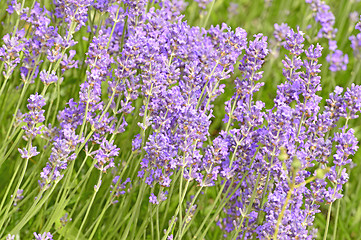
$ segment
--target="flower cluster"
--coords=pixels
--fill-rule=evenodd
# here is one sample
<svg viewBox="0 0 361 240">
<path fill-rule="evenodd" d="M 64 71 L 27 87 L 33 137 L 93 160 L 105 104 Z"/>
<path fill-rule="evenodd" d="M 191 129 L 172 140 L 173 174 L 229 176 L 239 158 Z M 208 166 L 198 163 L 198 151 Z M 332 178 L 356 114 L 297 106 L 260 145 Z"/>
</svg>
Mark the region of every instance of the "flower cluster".
<svg viewBox="0 0 361 240">
<path fill-rule="evenodd" d="M 112 181 L 112 185 L 109 187 L 112 189 L 111 193 L 113 193 L 112 199 L 111 203 L 114 204 L 118 203 L 119 201 L 114 199 L 121 197 L 120 196 L 125 194 L 127 192 L 125 191 L 127 183 L 129 183 L 131 182 L 130 178 L 127 178 L 123 183 L 122 180 L 121 181 L 120 176 L 115 176 Z"/>
<path fill-rule="evenodd" d="M 45 232 L 42 234 L 38 234 L 35 232 L 34 231 L 35 240 L 53 240 L 53 236 L 52 235 L 50 232 Z"/>
<path fill-rule="evenodd" d="M 5 71 L 2 73 L 6 79 L 10 78 L 11 75 L 14 69 L 20 62 L 20 53 L 24 50 L 25 44 L 24 42 L 25 30 L 23 29 L 16 31 L 14 35 L 12 37 L 10 34 L 6 34 L 2 39 L 4 43 L 2 47 L 0 47 L 0 60 L 4 63 L 5 67 Z"/>
<path fill-rule="evenodd" d="M 23 115 L 23 122 L 27 124 L 22 127 L 25 132 L 23 137 L 28 143 L 28 148 L 18 149 L 22 156 L 22 158 L 28 159 L 38 154 L 36 147 L 32 146 L 32 140 L 38 135 L 42 133 L 41 131 L 44 126 L 40 124 L 45 121 L 44 112 L 46 111 L 41 108 L 45 106 L 45 99 L 37 93 L 30 96 L 28 100 L 27 109 L 28 107 L 29 112 Z"/>
<path fill-rule="evenodd" d="M 284 67 L 283 73 L 287 81 L 279 86 L 274 107 L 265 114 L 256 113 L 252 114 L 252 101 L 246 101 L 246 107 L 241 111 L 243 116 L 249 112 L 254 118 L 238 118 L 239 130 L 234 129 L 228 130 L 233 139 L 223 144 L 225 150 L 235 141 L 232 154 L 227 157 L 234 161 L 242 159 L 231 176 L 238 176 L 241 191 L 231 196 L 225 210 L 228 217 L 221 220 L 218 224 L 227 231 L 248 238 L 252 238 L 256 235 L 260 240 L 273 237 L 278 239 L 313 238 L 313 233 L 308 231 L 306 227 L 312 225 L 315 214 L 319 212 L 320 203 L 325 202 L 329 204 L 342 197 L 342 186 L 349 180 L 344 166 L 351 163 L 350 156 L 354 155 L 357 149 L 357 142 L 352 129 L 347 131 L 347 125 L 332 138 L 327 133 L 332 130 L 341 117 L 350 119 L 358 117 L 356 113 L 360 111 L 359 101 L 360 91 L 358 86 L 354 85 L 342 96 L 342 89 L 337 88 L 327 101 L 327 106 L 323 113 L 318 105 L 322 99 L 315 94 L 321 90 L 319 72 L 320 65 L 317 59 L 321 57 L 322 46 L 310 46 L 307 50 L 303 49 L 304 39 L 301 30 L 296 32 L 289 28 L 284 30 L 284 37 L 280 34 L 276 35 L 283 39 L 282 45 L 291 54 L 283 61 Z M 232 107 L 229 103 L 226 110 L 236 117 L 238 103 Z M 333 163 L 328 162 L 333 144 L 336 144 L 336 152 L 333 156 Z M 319 163 L 325 174 L 320 174 L 312 168 Z M 263 109 L 263 104 L 257 103 L 258 111 Z M 301 55 L 304 52 L 308 60 L 302 60 Z M 311 189 L 305 186 L 305 182 L 311 182 Z M 263 119 L 267 120 L 267 124 L 262 127 Z M 294 107 L 289 106 L 291 102 L 295 102 Z M 241 96 L 239 89 L 236 96 Z M 241 61 L 240 68 L 245 64 Z M 249 83 L 243 86 L 253 86 Z M 246 92 L 252 93 L 252 88 Z M 327 169 L 332 163 L 334 164 L 331 168 Z M 274 181 L 270 183 L 270 176 Z"/>
<path fill-rule="evenodd" d="M 322 59 L 323 47 L 318 43 L 311 43 L 300 27 L 294 28 L 285 23 L 274 25 L 275 48 L 286 53 L 282 60 L 271 59 L 281 65 L 275 93 L 262 92 L 269 89 L 267 71 L 276 72 L 277 68 L 267 64 L 271 54 L 272 43 L 266 35 L 259 33 L 250 36 L 240 27 L 233 29 L 225 23 L 207 28 L 190 25 L 181 14 L 188 4 L 182 0 L 119 0 L 55 0 L 51 8 L 47 9 L 36 1 L 31 8 L 12 0 L 6 14 L 14 18 L 19 14 L 19 21 L 13 32 L 4 34 L 0 54 L 2 74 L 0 96 L 7 105 L 6 95 L 21 93 L 3 144 L 15 143 L 13 147 L 4 146 L 0 148 L 0 169 L 14 153 L 27 160 L 16 166 L 8 189 L 14 189 L 1 203 L 0 229 L 4 229 L 8 239 L 13 239 L 41 208 L 48 214 L 43 230 L 52 232 L 56 236 L 93 239 L 100 232 L 110 239 L 122 231 L 121 239 L 140 238 L 148 232 L 161 238 L 160 226 L 166 226 L 163 239 L 182 239 L 200 211 L 207 210 L 208 224 L 218 222 L 216 229 L 232 239 L 315 239 L 317 230 L 314 226 L 316 215 L 325 208 L 329 209 L 327 224 L 330 220 L 332 204 L 344 195 L 343 189 L 349 178 L 349 168 L 353 165 L 352 158 L 358 150 L 357 132 L 351 127 L 361 111 L 361 86 L 351 83 L 346 87 L 336 86 L 328 96 L 321 92 L 321 60 L 326 59 L 332 72 L 346 70 L 349 57 L 337 48 L 335 18 L 330 7 L 320 0 L 305 0 L 311 7 L 315 19 L 321 26 L 316 39 L 324 38 L 328 40 L 328 55 Z M 361 58 L 361 33 L 350 38 L 355 57 Z M 215 0 L 195 0 L 202 10 L 200 18 L 206 26 L 208 17 L 203 19 L 207 4 L 217 7 Z M 209 227 L 203 221 L 193 238 L 205 239 Z M 37 240 L 51 240 L 54 236 L 49 232 L 34 235 Z M 229 15 L 236 15 L 241 8 L 235 3 L 229 3 Z M 24 200 L 33 199 L 32 194 L 37 194 L 32 208 L 26 211 Z M 80 204 L 90 186 L 95 188 L 85 205 Z M 29 96 L 26 114 L 20 101 Z M 11 206 L 22 205 L 15 218 Z M 148 205 L 148 212 L 145 220 L 138 217 Z M 111 229 L 101 223 L 104 219 L 111 221 Z M 212 206 L 201 206 L 201 197 Z M 21 172 L 21 179 L 16 183 L 17 170 Z M 10 196 L 12 200 L 8 205 L 5 200 Z M 24 142 L 26 146 L 13 151 Z M 153 229 L 155 216 L 157 232 Z M 360 22 L 355 28 L 361 30 Z M 24 231 L 27 237 L 31 231 Z M 75 228 L 77 236 L 72 236 Z"/>
<path fill-rule="evenodd" d="M 331 64 L 330 65 L 329 69 L 334 72 L 342 70 L 346 70 L 349 59 L 348 60 L 348 55 L 343 53 L 342 51 L 338 49 L 337 44 L 335 37 L 338 29 L 334 27 L 335 23 L 335 17 L 331 10 L 329 5 L 327 5 L 324 1 L 320 0 L 304 0 L 309 4 L 311 8 L 314 13 L 314 20 L 322 26 L 317 35 L 317 38 L 327 38 L 328 42 L 330 53 L 327 57 L 327 61 Z"/>
<path fill-rule="evenodd" d="M 349 39 L 351 42 L 351 48 L 353 49 L 355 58 L 358 59 L 360 59 L 361 57 L 361 33 L 359 33 L 355 36 L 355 35 L 350 36 Z M 355 27 L 355 29 L 359 30 L 361 32 L 361 15 L 360 17 L 360 22 L 357 23 Z"/>
</svg>

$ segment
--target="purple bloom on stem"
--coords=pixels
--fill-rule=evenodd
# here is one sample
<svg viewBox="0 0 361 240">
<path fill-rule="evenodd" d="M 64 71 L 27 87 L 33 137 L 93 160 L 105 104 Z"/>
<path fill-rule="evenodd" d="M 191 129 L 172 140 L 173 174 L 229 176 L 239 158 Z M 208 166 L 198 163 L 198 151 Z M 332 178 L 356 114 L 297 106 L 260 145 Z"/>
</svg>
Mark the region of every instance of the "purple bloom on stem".
<svg viewBox="0 0 361 240">
<path fill-rule="evenodd" d="M 21 2 L 18 3 L 17 0 L 11 0 L 11 2 L 12 3 L 8 4 L 8 8 L 6 10 L 9 14 L 13 14 L 14 10 L 19 16 L 21 11 L 22 6 L 21 8 Z"/>
<path fill-rule="evenodd" d="M 136 150 L 140 149 L 142 141 L 141 135 L 139 134 L 137 134 L 132 141 L 132 151 L 136 151 Z"/>
<path fill-rule="evenodd" d="M 360 33 L 355 36 L 353 35 L 349 37 L 349 39 L 351 42 L 351 47 L 353 50 L 353 51 L 355 58 L 360 59 L 361 59 L 361 33 Z"/>
<path fill-rule="evenodd" d="M 288 23 L 283 23 L 280 25 L 276 23 L 274 25 L 274 30 L 273 34 L 276 40 L 283 45 L 287 35 L 290 30 L 290 27 L 286 24 Z"/>
<path fill-rule="evenodd" d="M 9 235 L 7 235 L 5 240 L 15 240 L 15 235 L 7 234 Z"/>
<path fill-rule="evenodd" d="M 60 79 L 60 83 L 61 82 L 63 78 L 61 78 L 59 79 L 55 72 L 56 71 L 53 71 L 50 73 L 44 70 L 43 69 L 40 73 L 40 80 L 46 85 L 50 85 L 51 83 L 55 83 L 59 81 Z"/>
<path fill-rule="evenodd" d="M 65 70 L 73 68 L 78 68 L 78 60 L 73 60 L 74 55 L 75 57 L 76 51 L 74 50 L 70 50 L 69 52 L 69 56 L 66 54 L 65 53 L 62 59 L 61 64 L 62 73 L 66 72 L 65 71 Z"/>
<path fill-rule="evenodd" d="M 42 107 L 45 106 L 45 100 L 42 96 L 37 93 L 32 95 L 31 95 L 28 100 L 27 108 L 29 109 L 29 112 L 23 115 L 24 119 L 22 120 L 27 124 L 21 128 L 26 131 L 25 132 L 25 136 L 23 138 L 27 141 L 31 140 L 29 139 L 34 139 L 37 135 L 41 134 L 41 129 L 42 131 L 43 126 L 38 126 L 38 124 L 44 122 L 45 120 L 44 114 L 45 110 L 42 110 Z"/>
<path fill-rule="evenodd" d="M 310 4 L 311 9 L 314 11 L 314 17 L 316 21 L 316 22 L 320 23 L 321 27 L 320 32 L 319 30 L 318 36 L 319 38 L 324 37 L 328 39 L 333 39 L 335 36 L 336 31 L 337 33 L 337 29 L 334 28 L 335 21 L 335 17 L 333 13 L 331 12 L 330 8 L 324 1 L 318 0 L 306 0 L 306 3 Z"/>
<path fill-rule="evenodd" d="M 37 148 L 36 146 L 34 147 L 30 147 L 29 151 L 25 148 L 22 149 L 18 148 L 18 150 L 20 153 L 22 158 L 26 159 L 30 159 L 30 158 L 35 156 L 39 154 L 39 152 L 37 152 Z"/>
<path fill-rule="evenodd" d="M 229 7 L 227 9 L 229 17 L 232 18 L 238 15 L 239 13 L 239 4 L 235 2 L 230 2 Z"/>
<path fill-rule="evenodd" d="M 214 0 L 196 0 L 194 1 L 198 2 L 198 6 L 203 9 L 205 9 L 208 4 Z"/>
<path fill-rule="evenodd" d="M 63 228 L 68 222 L 73 221 L 71 220 L 73 219 L 68 217 L 68 212 L 67 214 L 66 212 L 64 216 L 60 218 L 60 222 Z"/>
<path fill-rule="evenodd" d="M 68 29 L 70 29 L 72 21 L 77 23 L 77 25 L 74 31 L 78 31 L 82 26 L 84 26 L 88 19 L 87 17 L 88 15 L 88 9 L 91 5 L 93 1 L 91 0 L 56 0 L 55 2 L 56 10 L 55 8 L 55 13 L 58 18 L 65 18 L 65 22 L 69 23 L 68 24 Z"/>
<path fill-rule="evenodd" d="M 358 114 L 360 112 L 361 108 L 361 87 L 360 85 L 356 85 L 353 83 L 352 83 L 350 88 L 347 88 L 347 89 L 344 95 L 344 103 L 347 107 L 348 111 L 348 116 L 350 119 L 354 119 L 359 117 Z"/>
<path fill-rule="evenodd" d="M 360 32 L 361 30 L 361 16 L 360 14 L 360 19 L 358 23 L 356 24 L 355 29 L 359 30 Z"/>
<path fill-rule="evenodd" d="M 149 198 L 149 202 L 153 204 L 158 205 L 159 203 L 158 199 L 157 198 L 154 194 L 155 193 L 151 193 L 151 194 Z"/>
<path fill-rule="evenodd" d="M 127 178 L 123 183 L 122 180 L 118 178 L 120 178 L 120 176 L 115 176 L 112 181 L 112 183 L 110 186 L 110 188 L 113 190 L 109 192 L 113 193 L 114 192 L 111 203 L 114 204 L 118 202 L 118 200 L 113 200 L 115 199 L 122 195 L 123 195 L 126 193 L 125 188 L 126 188 L 126 184 L 131 182 L 130 178 Z"/>
<path fill-rule="evenodd" d="M 334 157 L 334 161 L 333 162 L 338 166 L 342 166 L 348 164 L 352 162 L 352 159 L 349 158 L 350 155 L 354 155 L 356 152 L 358 148 L 357 144 L 358 144 L 357 138 L 354 135 L 355 130 L 351 129 L 344 133 L 335 133 L 334 139 L 333 139 L 336 144 L 336 153 L 332 156 Z M 347 127 L 346 125 L 344 128 Z"/>
<path fill-rule="evenodd" d="M 358 12 L 356 11 L 354 11 L 350 13 L 349 16 L 350 21 L 354 24 L 355 23 L 359 20 L 359 16 L 360 16 Z"/>
<path fill-rule="evenodd" d="M 49 232 L 45 232 L 42 234 L 38 234 L 35 232 L 34 231 L 35 240 L 53 240 L 53 237 L 51 233 Z"/>
<path fill-rule="evenodd" d="M 14 199 L 14 201 L 13 205 L 16 206 L 18 205 L 16 204 L 24 198 L 23 193 L 23 189 L 18 189 L 16 195 Z M 10 196 L 13 197 L 13 195 Z"/>
<path fill-rule="evenodd" d="M 105 172 L 110 168 L 115 166 L 114 163 L 114 157 L 119 155 L 119 148 L 117 148 L 117 146 L 113 144 L 115 142 L 113 141 L 110 142 L 105 139 L 103 139 L 103 140 L 100 144 L 100 148 L 92 153 L 92 154 L 97 161 L 95 165 L 96 168 L 104 172 Z"/>
<path fill-rule="evenodd" d="M 24 50 L 25 44 L 25 31 L 26 30 L 23 29 L 16 31 L 14 36 L 10 36 L 10 34 L 6 34 L 2 39 L 4 43 L 0 49 L 0 60 L 4 62 L 5 70 L 2 74 L 6 77 L 4 78 L 10 78 L 11 75 L 16 66 L 20 63 L 20 52 Z"/>
<path fill-rule="evenodd" d="M 347 65 L 349 61 L 348 56 L 347 54 L 342 54 L 344 53 L 340 50 L 336 50 L 335 52 L 327 56 L 326 59 L 329 63 L 330 61 L 330 65 L 329 69 L 334 72 L 342 70 L 346 71 L 345 70 L 347 69 Z"/>
</svg>

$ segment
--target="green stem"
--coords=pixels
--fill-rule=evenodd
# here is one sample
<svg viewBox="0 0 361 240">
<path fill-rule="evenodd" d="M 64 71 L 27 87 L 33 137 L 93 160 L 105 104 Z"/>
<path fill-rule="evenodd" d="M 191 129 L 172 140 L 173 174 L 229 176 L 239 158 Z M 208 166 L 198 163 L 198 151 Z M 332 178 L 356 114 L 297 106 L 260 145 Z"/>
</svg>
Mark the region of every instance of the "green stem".
<svg viewBox="0 0 361 240">
<path fill-rule="evenodd" d="M 8 82 L 8 77 L 6 76 L 0 91 L 0 95 L 1 97 L 6 86 L 7 80 Z M 0 73 L 1 75 L 1 71 Z"/>
<path fill-rule="evenodd" d="M 21 164 L 19 162 L 16 167 L 15 171 L 12 175 L 12 177 L 5 193 L 3 196 L 3 198 L 0 205 L 0 209 L 3 209 L 3 206 L 5 202 L 6 198 L 6 197 L 8 194 L 13 183 L 19 169 Z M 0 217 L 2 214 L 2 212 L 0 212 Z"/>
<path fill-rule="evenodd" d="M 238 97 L 238 93 L 235 98 L 235 100 L 232 106 L 231 111 L 229 115 L 229 117 L 227 125 L 225 130 L 228 134 L 229 132 L 230 125 L 232 121 L 233 113 L 235 109 L 237 103 Z"/>
<path fill-rule="evenodd" d="M 89 238 L 89 240 L 91 240 L 93 237 L 98 227 L 103 216 L 108 208 L 109 208 L 111 200 L 112 200 L 116 191 L 114 189 L 108 198 L 107 202 L 107 206 L 104 208 L 103 209 L 97 220 L 95 226 L 91 229 L 93 229 L 91 234 Z M 122 171 L 116 184 L 115 183 L 115 189 L 117 185 L 118 186 L 123 177 L 124 174 L 129 164 L 129 161 L 132 159 L 134 152 L 132 152 L 129 157 L 127 163 L 126 161 L 126 165 Z"/>
<path fill-rule="evenodd" d="M 292 182 L 285 201 L 280 214 L 279 214 L 273 237 L 274 240 L 277 240 L 279 229 L 279 227 L 281 223 L 285 212 L 288 206 L 288 204 L 290 200 L 294 190 L 295 186 L 294 184 L 295 178 L 296 173 L 294 172 L 293 180 Z"/>
<path fill-rule="evenodd" d="M 236 240 L 239 233 L 242 229 L 243 222 L 245 219 L 245 217 L 249 215 L 251 211 L 254 201 L 256 197 L 258 185 L 259 185 L 259 181 L 261 176 L 261 174 L 258 174 L 258 176 L 256 180 L 252 194 L 248 205 L 246 210 L 246 214 L 244 216 L 242 213 L 242 218 L 239 224 L 239 227 L 236 227 L 236 230 L 232 238 L 232 239 Z"/>
<path fill-rule="evenodd" d="M 127 226 L 121 238 L 122 239 L 124 240 L 127 239 L 132 224 L 137 221 L 136 219 L 138 216 L 140 206 L 142 201 L 143 201 L 143 197 L 146 185 L 143 180 L 142 182 L 141 180 L 141 186 L 140 190 L 138 194 L 138 197 L 134 206 L 132 210 L 131 218 L 127 225 Z M 136 222 L 134 225 L 134 228 L 136 228 Z M 135 232 L 135 229 L 134 230 Z"/>
<path fill-rule="evenodd" d="M 5 141 L 9 139 L 10 133 L 13 127 L 17 114 L 17 113 L 19 109 L 26 92 L 28 86 L 28 82 L 26 82 L 23 87 L 22 91 L 20 95 L 19 100 L 16 106 L 11 122 L 5 137 L 4 139 Z"/>
<path fill-rule="evenodd" d="M 232 179 L 231 183 L 224 195 L 226 197 L 217 209 L 216 212 L 212 218 L 213 219 L 209 222 L 213 222 L 217 215 L 223 208 L 222 206 L 224 206 L 227 202 L 230 197 L 235 193 L 235 191 L 239 189 L 239 187 L 243 182 L 248 175 L 251 168 L 258 152 L 260 147 L 259 146 L 253 157 L 250 163 L 247 171 L 243 174 L 242 178 L 234 189 L 232 193 L 233 194 L 227 195 L 229 194 L 231 190 L 231 186 L 233 185 L 234 181 L 234 179 Z M 200 227 L 198 227 L 198 230 L 195 235 L 195 239 L 201 232 L 203 227 L 207 222 L 209 217 L 210 217 L 211 213 L 218 202 L 220 197 L 221 197 L 223 190 L 226 184 L 226 180 L 222 185 L 221 189 L 218 190 L 218 194 L 210 210 L 205 218 L 204 218 L 202 223 Z M 203 233 L 202 237 L 198 239 L 203 239 L 211 224 L 208 225 L 206 229 Z"/>
<path fill-rule="evenodd" d="M 163 217 L 161 225 L 161 229 L 164 229 L 164 225 L 166 220 L 167 214 L 169 211 L 169 209 L 171 201 L 169 201 L 171 200 L 167 201 L 167 203 L 164 213 L 165 213 Z M 175 184 L 172 184 L 171 187 L 169 194 L 169 199 L 172 199 L 170 198 L 173 194 L 173 190 L 174 191 Z M 180 175 L 180 170 L 175 176 L 175 177 L 173 181 L 176 182 L 178 178 Z"/>
<path fill-rule="evenodd" d="M 213 0 L 212 3 L 210 10 L 208 12 L 207 16 L 203 25 L 203 27 L 204 29 L 207 25 L 208 21 L 213 9 L 214 5 L 216 1 L 217 0 Z"/>
<path fill-rule="evenodd" d="M 30 208 L 29 210 L 21 220 L 10 232 L 10 233 L 14 233 L 19 232 L 26 223 L 38 212 L 43 205 L 49 198 L 56 187 L 56 186 L 58 182 L 55 182 L 55 183 L 51 189 L 46 192 L 45 196 L 41 197 L 44 192 L 44 190 L 41 191 L 38 195 L 35 202 L 33 204 Z"/>
<path fill-rule="evenodd" d="M 219 63 L 219 61 L 217 61 L 216 64 L 212 70 L 211 74 L 209 74 L 211 75 L 206 77 L 208 77 L 207 81 L 204 86 L 201 93 L 198 101 L 197 104 L 196 108 L 198 109 L 200 106 L 202 102 L 204 93 L 206 89 L 208 84 L 212 77 L 215 71 L 215 70 Z"/>
<path fill-rule="evenodd" d="M 76 239 L 78 239 L 83 227 L 86 222 L 88 216 L 93 203 L 96 196 L 99 190 L 101 183 L 102 176 L 102 172 L 101 170 L 97 184 L 97 186 L 95 190 L 89 205 L 88 206 L 86 213 L 84 217 L 81 225 L 78 231 L 78 233 L 76 237 Z"/>
<path fill-rule="evenodd" d="M 333 202 L 331 202 L 328 209 L 326 224 L 325 229 L 323 240 L 326 240 L 327 239 L 328 231 L 330 220 L 331 215 L 332 207 Z M 336 183 L 333 190 L 334 192 L 332 199 L 333 198 L 334 198 L 336 193 L 337 185 Z M 340 176 L 342 169 L 340 166 L 337 172 L 337 176 Z M 348 120 L 349 119 L 347 116 L 346 120 L 347 118 L 345 125 L 346 126 L 347 126 Z"/>
<path fill-rule="evenodd" d="M 110 35 L 107 45 L 107 49 L 108 49 L 111 41 L 111 38 L 114 32 L 116 25 L 119 21 L 118 17 L 120 9 L 121 9 L 120 5 L 121 6 L 120 4 L 119 7 L 115 17 L 114 22 Z"/>
<path fill-rule="evenodd" d="M 180 202 L 179 202 L 175 213 L 169 226 L 162 239 L 162 240 L 166 240 L 175 222 L 176 218 L 175 216 L 177 216 L 179 211 L 180 211 L 180 206 L 181 204 L 184 200 L 186 193 L 186 191 L 184 191 Z M 201 191 L 203 187 L 200 187 L 200 188 L 196 194 L 196 196 L 198 196 Z M 187 190 L 190 181 L 187 181 L 185 189 L 186 188 Z M 196 198 L 196 197 L 194 197 L 192 202 L 194 202 Z"/>
<path fill-rule="evenodd" d="M 326 240 L 327 238 L 328 231 L 330 219 L 332 206 L 332 202 L 331 202 L 328 209 L 326 224 L 324 234 L 323 240 Z"/>
<path fill-rule="evenodd" d="M 16 186 L 13 193 L 11 200 L 8 202 L 7 207 L 7 208 L 4 214 L 1 222 L 0 223 L 0 229 L 2 229 L 3 225 L 4 224 L 6 219 L 8 219 L 8 213 L 12 205 L 17 193 L 18 189 L 19 189 L 22 182 L 24 178 L 27 168 L 29 160 L 29 158 L 28 157 L 25 161 L 25 165 L 23 168 L 23 170 Z M 29 141 L 26 148 L 29 152 L 29 149 L 31 145 L 31 141 Z"/>
<path fill-rule="evenodd" d="M 336 211 L 335 224 L 332 238 L 334 240 L 338 239 L 336 238 L 337 236 L 337 231 L 338 221 L 340 206 L 341 199 L 338 199 L 337 202 Z"/>
</svg>

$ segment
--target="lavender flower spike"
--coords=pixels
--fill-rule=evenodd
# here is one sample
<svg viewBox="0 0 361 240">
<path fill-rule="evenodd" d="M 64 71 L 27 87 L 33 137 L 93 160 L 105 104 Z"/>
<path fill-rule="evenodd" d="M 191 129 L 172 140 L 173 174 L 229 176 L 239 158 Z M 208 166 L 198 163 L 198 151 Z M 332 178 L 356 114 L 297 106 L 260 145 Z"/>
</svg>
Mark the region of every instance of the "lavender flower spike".
<svg viewBox="0 0 361 240">
<path fill-rule="evenodd" d="M 42 234 L 38 234 L 35 232 L 34 231 L 35 240 L 53 240 L 53 236 L 52 235 L 50 232 L 45 232 Z"/>
</svg>

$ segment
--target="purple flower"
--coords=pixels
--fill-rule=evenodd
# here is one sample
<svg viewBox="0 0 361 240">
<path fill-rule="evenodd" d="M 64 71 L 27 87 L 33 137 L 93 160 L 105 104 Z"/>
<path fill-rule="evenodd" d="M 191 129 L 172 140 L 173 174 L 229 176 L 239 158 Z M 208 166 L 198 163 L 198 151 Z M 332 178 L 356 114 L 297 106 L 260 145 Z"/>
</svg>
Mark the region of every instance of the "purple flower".
<svg viewBox="0 0 361 240">
<path fill-rule="evenodd" d="M 34 231 L 35 240 L 53 240 L 53 237 L 51 233 L 49 232 L 45 232 L 42 234 L 38 234 L 35 232 Z"/>
<path fill-rule="evenodd" d="M 230 1 L 229 6 L 227 9 L 229 18 L 232 18 L 238 15 L 239 13 L 239 4 L 235 2 L 231 2 Z"/>
<path fill-rule="evenodd" d="M 23 138 L 27 141 L 31 140 L 29 139 L 34 139 L 37 135 L 41 134 L 41 131 L 43 127 L 43 125 L 38 126 L 40 122 L 41 123 L 45 121 L 44 112 L 46 111 L 41 109 L 46 105 L 44 97 L 43 97 L 37 93 L 35 94 L 34 94 L 29 97 L 27 107 L 29 111 L 28 113 L 23 114 L 23 122 L 27 124 L 21 128 L 26 131 L 25 132 L 25 136 Z"/>
<path fill-rule="evenodd" d="M 336 153 L 332 156 L 334 157 L 334 161 L 333 162 L 338 166 L 342 166 L 351 163 L 352 159 L 349 159 L 349 156 L 355 154 L 358 148 L 357 144 L 359 143 L 354 135 L 355 130 L 351 129 L 344 133 L 335 133 L 334 139 L 333 139 L 336 144 Z"/>
<path fill-rule="evenodd" d="M 350 13 L 349 16 L 350 21 L 354 24 L 355 23 L 359 20 L 359 16 L 360 16 L 358 12 L 356 11 L 354 11 Z"/>
<path fill-rule="evenodd" d="M 60 222 L 63 228 L 68 222 L 73 221 L 71 220 L 73 219 L 68 217 L 68 212 L 67 214 L 66 212 L 64 216 L 60 218 Z"/>
<path fill-rule="evenodd" d="M 359 30 L 360 32 L 361 30 L 361 14 L 360 16 L 360 21 L 356 24 L 355 29 Z"/>
<path fill-rule="evenodd" d="M 102 182 L 102 180 L 101 180 L 96 184 L 98 185 L 94 185 L 94 191 L 97 192 L 101 186 Z"/>
<path fill-rule="evenodd" d="M 114 157 L 119 155 L 119 148 L 117 148 L 117 146 L 113 144 L 115 142 L 113 141 L 109 142 L 104 138 L 100 144 L 100 148 L 97 150 L 91 153 L 91 155 L 93 155 L 95 160 L 97 160 L 97 162 L 94 166 L 101 171 L 105 172 L 110 168 L 115 166 L 114 163 Z"/>
<path fill-rule="evenodd" d="M 26 159 L 30 159 L 30 158 L 35 156 L 39 154 L 39 152 L 37 152 L 37 148 L 36 146 L 34 147 L 30 147 L 30 149 L 28 150 L 25 148 L 22 149 L 18 148 L 18 150 L 20 153 L 22 158 Z"/>
<path fill-rule="evenodd" d="M 55 83 L 59 81 L 61 83 L 63 78 L 58 78 L 58 77 L 55 72 L 56 71 L 53 71 L 50 73 L 44 70 L 43 69 L 40 73 L 40 80 L 46 85 L 50 85 L 51 83 Z"/>
<path fill-rule="evenodd" d="M 119 201 L 114 199 L 121 197 L 120 196 L 125 194 L 127 192 L 125 191 L 127 183 L 131 183 L 131 182 L 130 178 L 127 178 L 123 183 L 122 180 L 118 178 L 120 178 L 120 176 L 115 176 L 112 181 L 112 183 L 110 186 L 111 189 L 113 190 L 109 192 L 113 193 L 114 190 L 114 195 L 113 195 L 111 203 L 114 204 L 119 203 L 117 202 Z M 129 188 L 131 187 L 130 185 Z"/>
<path fill-rule="evenodd" d="M 73 160 L 76 156 L 73 152 L 75 151 L 77 144 L 83 141 L 83 137 L 79 139 L 79 137 L 75 132 L 74 126 L 67 122 L 66 124 L 62 123 L 62 129 L 60 129 L 57 136 L 53 138 L 52 147 L 52 151 L 49 160 L 40 175 L 41 179 L 39 183 L 41 187 L 46 189 L 50 187 L 51 183 L 54 181 L 58 181 L 63 178 L 62 171 L 67 168 L 69 161 Z M 76 111 L 74 111 L 73 114 L 72 116 L 76 115 Z M 76 120 L 76 116 L 71 120 Z M 76 106 L 70 105 L 74 108 Z"/>
<path fill-rule="evenodd" d="M 207 8 L 205 7 L 213 0 L 196 0 L 194 1 L 198 2 L 198 6 L 203 9 Z"/>
<path fill-rule="evenodd" d="M 76 31 L 77 31 L 83 26 L 84 26 L 88 19 L 87 17 L 88 15 L 88 9 L 90 5 L 91 7 L 92 1 L 90 0 L 57 0 L 54 2 L 56 7 L 55 11 L 55 15 L 59 18 L 63 18 L 66 20 L 64 21 L 68 23 L 68 28 L 69 30 L 71 26 L 71 22 L 77 23 L 75 30 Z"/>
<path fill-rule="evenodd" d="M 151 194 L 149 198 L 149 202 L 153 204 L 158 205 L 159 203 L 158 199 L 157 198 L 154 194 L 155 193 L 151 193 Z"/>
<path fill-rule="evenodd" d="M 347 88 L 347 89 L 344 95 L 344 103 L 348 110 L 348 116 L 350 119 L 354 119 L 359 117 L 358 114 L 360 112 L 361 108 L 361 87 L 360 85 L 356 85 L 353 83 L 352 83 L 350 88 Z"/>
<path fill-rule="evenodd" d="M 14 201 L 13 205 L 16 206 L 17 206 L 18 202 L 20 201 L 24 198 L 23 193 L 23 189 L 18 189 L 16 195 L 14 199 Z M 13 195 L 10 196 L 13 197 Z"/>
<path fill-rule="evenodd" d="M 141 135 L 139 134 L 137 134 L 132 141 L 132 151 L 136 151 L 136 150 L 140 149 L 142 141 Z"/>
<path fill-rule="evenodd" d="M 24 51 L 25 43 L 24 43 L 26 40 L 24 36 L 25 36 L 25 31 L 26 30 L 23 29 L 16 31 L 14 36 L 10 36 L 10 34 L 6 34 L 2 39 L 4 43 L 0 49 L 0 60 L 4 62 L 5 70 L 2 74 L 3 74 L 5 78 L 10 78 L 11 75 L 15 68 L 20 62 L 20 52 Z"/>
<path fill-rule="evenodd" d="M 18 15 L 20 15 L 22 8 L 20 1 L 18 4 L 17 0 L 11 0 L 11 4 L 8 4 L 8 8 L 6 10 L 9 14 L 13 14 L 14 10 Z"/>
<path fill-rule="evenodd" d="M 276 40 L 283 45 L 287 35 L 290 30 L 290 27 L 286 24 L 288 23 L 283 23 L 280 25 L 276 23 L 274 25 L 274 32 L 273 34 Z"/>
<path fill-rule="evenodd" d="M 6 237 L 6 240 L 15 240 L 15 235 L 8 234 Z"/>
<path fill-rule="evenodd" d="M 335 36 L 336 31 L 337 33 L 337 29 L 334 28 L 335 21 L 335 17 L 331 11 L 329 6 L 323 1 L 319 0 L 306 0 L 306 3 L 310 4 L 312 11 L 314 11 L 314 17 L 316 21 L 317 22 L 321 25 L 321 29 L 319 31 L 318 36 L 319 38 L 323 37 L 329 39 L 333 39 Z"/>
<path fill-rule="evenodd" d="M 351 47 L 353 50 L 353 51 L 355 58 L 360 59 L 361 57 L 361 33 L 360 33 L 355 36 L 353 35 L 349 37 L 349 39 L 351 42 Z"/>
<path fill-rule="evenodd" d="M 342 70 L 346 71 L 345 70 L 347 69 L 347 65 L 349 61 L 348 56 L 347 54 L 342 54 L 344 53 L 340 50 L 336 50 L 335 52 L 327 56 L 326 59 L 329 63 L 330 61 L 330 65 L 329 69 L 334 72 Z"/>
<path fill-rule="evenodd" d="M 78 68 L 78 60 L 73 60 L 74 55 L 75 57 L 76 51 L 74 50 L 70 50 L 69 52 L 69 56 L 66 54 L 64 55 L 62 59 L 61 64 L 62 73 L 63 73 L 68 69 L 74 68 Z"/>
</svg>

